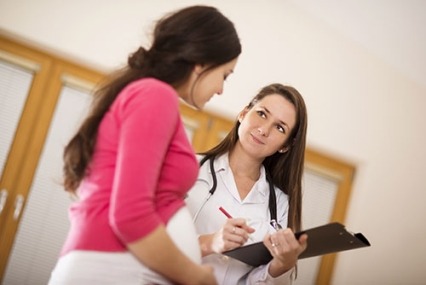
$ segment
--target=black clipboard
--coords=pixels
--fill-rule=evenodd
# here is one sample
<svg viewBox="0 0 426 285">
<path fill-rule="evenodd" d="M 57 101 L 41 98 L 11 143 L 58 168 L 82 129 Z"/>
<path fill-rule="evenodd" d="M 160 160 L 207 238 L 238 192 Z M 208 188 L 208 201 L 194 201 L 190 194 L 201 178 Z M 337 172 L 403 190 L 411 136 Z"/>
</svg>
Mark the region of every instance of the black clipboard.
<svg viewBox="0 0 426 285">
<path fill-rule="evenodd" d="M 295 234 L 296 238 L 298 238 L 305 233 L 308 235 L 308 244 L 306 250 L 298 257 L 300 259 L 332 253 L 370 246 L 369 241 L 365 238 L 363 234 L 359 233 L 354 234 L 346 230 L 345 226 L 336 222 L 302 231 Z M 249 245 L 241 247 L 228 251 L 221 253 L 255 267 L 268 263 L 272 258 L 271 254 L 261 241 Z"/>
</svg>

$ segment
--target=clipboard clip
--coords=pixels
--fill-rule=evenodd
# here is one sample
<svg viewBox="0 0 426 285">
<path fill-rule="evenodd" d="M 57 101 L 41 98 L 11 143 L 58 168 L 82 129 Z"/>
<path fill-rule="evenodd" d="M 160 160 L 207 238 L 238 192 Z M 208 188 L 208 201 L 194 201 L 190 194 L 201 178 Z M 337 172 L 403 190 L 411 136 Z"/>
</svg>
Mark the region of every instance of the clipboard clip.
<svg viewBox="0 0 426 285">
<path fill-rule="evenodd" d="M 270 222 L 270 224 L 275 231 L 279 231 L 278 230 L 282 229 L 282 226 L 274 219 L 273 218 Z"/>
</svg>

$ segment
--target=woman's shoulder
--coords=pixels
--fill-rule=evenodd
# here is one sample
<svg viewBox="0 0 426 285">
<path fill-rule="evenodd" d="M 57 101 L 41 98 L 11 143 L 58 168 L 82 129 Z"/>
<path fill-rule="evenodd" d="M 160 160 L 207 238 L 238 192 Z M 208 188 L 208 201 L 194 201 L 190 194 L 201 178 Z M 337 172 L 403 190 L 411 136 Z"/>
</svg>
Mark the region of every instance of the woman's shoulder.
<svg viewBox="0 0 426 285">
<path fill-rule="evenodd" d="M 178 111 L 179 101 L 177 93 L 172 86 L 164 82 L 154 78 L 142 78 L 129 83 L 120 93 L 117 98 L 113 108 L 118 108 L 118 110 L 125 110 L 132 106 L 135 108 L 139 106 L 151 107 L 158 112 L 168 112 L 172 110 Z"/>
<path fill-rule="evenodd" d="M 148 94 L 153 94 L 163 96 L 168 96 L 168 95 L 177 100 L 177 94 L 175 90 L 172 86 L 167 83 L 157 79 L 153 78 L 143 78 L 134 81 L 127 85 L 123 91 L 123 92 L 134 93 L 138 93 L 142 92 Z"/>
</svg>

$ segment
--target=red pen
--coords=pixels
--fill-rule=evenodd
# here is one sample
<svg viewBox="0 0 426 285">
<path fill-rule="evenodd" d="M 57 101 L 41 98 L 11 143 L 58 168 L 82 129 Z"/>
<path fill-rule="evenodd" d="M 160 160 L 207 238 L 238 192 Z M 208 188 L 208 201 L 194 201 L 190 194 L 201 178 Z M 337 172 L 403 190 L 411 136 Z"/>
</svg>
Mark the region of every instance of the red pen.
<svg viewBox="0 0 426 285">
<path fill-rule="evenodd" d="M 219 209 L 227 218 L 231 219 L 232 217 L 223 207 L 219 207 Z"/>
</svg>

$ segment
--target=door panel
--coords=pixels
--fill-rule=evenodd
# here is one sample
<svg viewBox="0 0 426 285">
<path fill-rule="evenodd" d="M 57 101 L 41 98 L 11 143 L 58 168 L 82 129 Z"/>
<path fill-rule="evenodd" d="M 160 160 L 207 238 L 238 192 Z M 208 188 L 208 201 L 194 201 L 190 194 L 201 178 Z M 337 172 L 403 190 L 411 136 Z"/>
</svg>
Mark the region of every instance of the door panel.
<svg viewBox="0 0 426 285">
<path fill-rule="evenodd" d="M 210 149 L 217 145 L 219 142 L 223 140 L 232 128 L 234 124 L 234 122 L 223 118 L 218 117 L 212 122 L 211 127 L 205 139 L 206 143 L 204 147 L 206 151 L 207 150 Z"/>
<path fill-rule="evenodd" d="M 209 130 L 209 126 L 210 118 L 204 113 L 200 111 L 194 109 L 186 104 L 182 102 L 180 105 L 180 111 L 184 125 L 185 125 L 185 130 L 189 139 L 192 143 L 193 148 L 197 152 L 204 148 L 206 141 L 205 139 Z"/>
<path fill-rule="evenodd" d="M 14 138 L 16 129 L 18 125 L 26 99 L 30 89 L 33 78 L 33 73 L 29 70 L 23 68 L 18 65 L 8 62 L 0 58 L 0 127 L 1 131 L 0 152 L 0 173 L 3 173 L 4 166 L 11 146 Z"/>
<path fill-rule="evenodd" d="M 66 208 L 67 210 L 71 202 L 71 198 L 63 189 L 61 184 L 62 170 L 62 154 L 64 146 L 68 141 L 87 112 L 91 99 L 90 91 L 64 85 L 61 92 L 48 133 L 30 192 L 25 210 L 18 229 L 6 271 L 4 282 L 6 284 L 28 285 L 33 284 L 47 284 L 51 272 L 55 264 L 69 228 L 69 223 Z"/>
<path fill-rule="evenodd" d="M 42 101 L 44 88 L 46 83 L 47 75 L 50 71 L 51 59 L 42 54 L 19 45 L 0 35 L 0 59 L 2 66 L 1 80 L 3 85 L 0 92 L 1 109 L 0 138 L 2 146 L 1 155 L 0 192 L 2 196 L 0 200 L 2 206 L 2 211 L 0 215 L 0 280 L 3 276 L 3 273 L 13 241 L 15 231 L 19 222 L 19 218 L 14 218 L 16 212 L 16 206 L 22 205 L 25 200 L 25 189 L 20 189 L 19 184 L 23 175 L 21 167 L 29 161 L 25 158 L 28 153 L 33 130 L 38 114 L 37 110 Z M 23 203 L 15 203 L 19 201 Z"/>
</svg>

